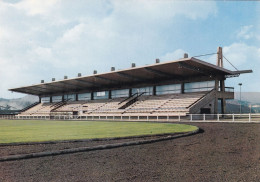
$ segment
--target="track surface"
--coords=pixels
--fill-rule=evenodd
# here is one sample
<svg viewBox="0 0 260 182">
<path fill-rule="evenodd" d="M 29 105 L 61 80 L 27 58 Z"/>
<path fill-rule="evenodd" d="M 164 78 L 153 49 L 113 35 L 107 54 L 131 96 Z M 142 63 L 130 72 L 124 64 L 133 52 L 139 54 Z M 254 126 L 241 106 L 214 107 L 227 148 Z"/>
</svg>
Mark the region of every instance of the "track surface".
<svg viewBox="0 0 260 182">
<path fill-rule="evenodd" d="M 201 128 L 206 132 L 199 134 L 183 138 L 155 143 L 136 146 L 132 146 L 100 151 L 88 152 L 58 156 L 30 159 L 18 161 L 0 162 L 0 181 L 230 181 L 260 181 L 260 124 L 213 123 L 191 123 Z M 26 148 L 0 148 L 0 154 L 12 154 L 20 153 L 24 151 L 33 151 L 42 148 L 49 151 L 50 146 L 36 146 L 22 146 Z M 66 147 L 75 147 L 81 145 L 98 145 L 103 142 L 90 142 L 92 143 L 70 144 L 60 144 Z M 52 146 L 55 148 L 65 148 L 62 146 Z M 122 140 L 118 140 L 117 142 L 122 142 Z"/>
</svg>

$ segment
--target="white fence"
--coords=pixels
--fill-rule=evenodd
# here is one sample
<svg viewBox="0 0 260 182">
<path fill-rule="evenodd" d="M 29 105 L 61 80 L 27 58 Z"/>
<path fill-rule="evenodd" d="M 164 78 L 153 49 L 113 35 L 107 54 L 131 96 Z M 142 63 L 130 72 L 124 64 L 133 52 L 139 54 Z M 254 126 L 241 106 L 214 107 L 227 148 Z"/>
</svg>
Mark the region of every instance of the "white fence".
<svg viewBox="0 0 260 182">
<path fill-rule="evenodd" d="M 101 116 L 94 115 L 82 116 L 64 115 L 46 116 L 48 115 L 42 116 L 37 116 L 27 115 L 20 116 L 4 115 L 0 115 L 0 119 L 10 119 L 33 120 L 102 120 L 129 121 L 159 121 L 164 122 L 162 121 L 179 122 L 260 122 L 260 114 L 190 114 L 186 116 L 178 115 L 124 115 L 99 115 Z"/>
</svg>

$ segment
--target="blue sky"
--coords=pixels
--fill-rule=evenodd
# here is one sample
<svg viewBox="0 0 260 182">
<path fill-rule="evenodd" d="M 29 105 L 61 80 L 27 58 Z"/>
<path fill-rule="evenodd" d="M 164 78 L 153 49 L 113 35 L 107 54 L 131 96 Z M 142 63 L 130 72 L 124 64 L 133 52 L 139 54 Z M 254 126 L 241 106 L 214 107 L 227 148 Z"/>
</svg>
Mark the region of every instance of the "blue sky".
<svg viewBox="0 0 260 182">
<path fill-rule="evenodd" d="M 96 69 L 99 73 L 108 72 L 113 65 L 117 69 L 129 68 L 133 61 L 139 66 L 154 63 L 155 59 L 160 58 L 162 62 L 181 58 L 186 51 L 191 56 L 216 52 L 218 46 L 223 46 L 224 56 L 239 69 L 253 69 L 254 73 L 227 80 L 227 86 L 234 86 L 238 92 L 237 83 L 243 82 L 242 90 L 256 92 L 260 90 L 260 2 L 230 1 L 176 1 L 158 0 L 148 1 L 136 0 L 116 1 L 100 0 L 95 1 L 77 0 L 47 0 L 43 1 L 29 0 L 0 0 L 0 97 L 7 98 L 14 98 L 23 96 L 22 94 L 12 93 L 7 90 L 11 88 L 39 83 L 43 79 L 48 83 L 53 77 L 60 81 L 66 74 L 69 78 L 76 77 L 77 73 L 84 75 L 90 75 Z M 209 56 L 202 59 L 215 64 L 216 56 Z M 234 69 L 225 61 L 224 66 L 229 69 Z"/>
</svg>

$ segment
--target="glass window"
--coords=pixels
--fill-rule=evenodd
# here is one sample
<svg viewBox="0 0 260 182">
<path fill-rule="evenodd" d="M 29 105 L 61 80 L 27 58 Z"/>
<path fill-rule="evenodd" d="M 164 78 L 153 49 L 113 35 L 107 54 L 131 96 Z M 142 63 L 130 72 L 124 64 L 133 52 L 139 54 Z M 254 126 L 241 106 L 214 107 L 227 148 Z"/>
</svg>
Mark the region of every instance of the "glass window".
<svg viewBox="0 0 260 182">
<path fill-rule="evenodd" d="M 185 88 L 185 92 L 193 92 L 208 91 L 212 90 L 215 86 L 215 81 L 205 81 L 203 82 L 199 82 L 185 83 L 184 88 Z"/>
<path fill-rule="evenodd" d="M 108 99 L 108 91 L 104 91 L 100 92 L 94 92 L 94 100 L 97 99 Z"/>
<path fill-rule="evenodd" d="M 120 90 L 112 90 L 111 92 L 111 96 L 112 98 L 127 97 L 129 96 L 129 89 L 124 89 Z"/>
<path fill-rule="evenodd" d="M 75 101 L 76 99 L 76 94 L 66 94 L 68 95 L 64 95 L 64 100 L 67 101 Z"/>
<path fill-rule="evenodd" d="M 142 95 L 152 95 L 153 93 L 153 87 L 144 87 L 142 88 L 133 88 L 132 90 L 132 94 L 138 93 L 139 94 L 145 93 Z"/>
<path fill-rule="evenodd" d="M 52 102 L 58 102 L 62 101 L 62 96 L 53 96 L 52 98 Z"/>
<path fill-rule="evenodd" d="M 156 86 L 156 95 L 170 94 L 177 93 L 181 93 L 181 84 L 171 84 L 173 85 L 168 85 Z"/>
<path fill-rule="evenodd" d="M 91 100 L 91 93 L 81 93 L 83 94 L 78 94 L 78 99 L 79 101 L 84 100 Z"/>
<path fill-rule="evenodd" d="M 41 100 L 42 103 L 49 103 L 50 101 L 50 97 L 42 97 Z"/>
</svg>

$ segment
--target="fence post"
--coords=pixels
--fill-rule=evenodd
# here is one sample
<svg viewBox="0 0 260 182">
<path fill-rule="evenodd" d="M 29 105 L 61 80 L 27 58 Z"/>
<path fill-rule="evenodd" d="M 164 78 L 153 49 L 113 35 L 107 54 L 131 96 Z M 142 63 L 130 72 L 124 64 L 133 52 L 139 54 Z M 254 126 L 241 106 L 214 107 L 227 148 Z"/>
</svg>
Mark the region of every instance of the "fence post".
<svg viewBox="0 0 260 182">
<path fill-rule="evenodd" d="M 232 115 L 232 119 L 234 122 L 234 112 Z"/>
<path fill-rule="evenodd" d="M 169 121 L 169 115 L 167 115 L 167 121 Z"/>
<path fill-rule="evenodd" d="M 138 116 L 138 121 L 139 119 L 139 114 Z"/>
<path fill-rule="evenodd" d="M 205 121 L 205 114 L 203 114 L 203 121 Z"/>
<path fill-rule="evenodd" d="M 158 114 L 157 116 L 157 122 L 158 120 Z"/>
<path fill-rule="evenodd" d="M 190 121 L 192 121 L 192 114 L 190 114 Z"/>
<path fill-rule="evenodd" d="M 217 121 L 219 121 L 219 114 L 217 114 Z"/>
<path fill-rule="evenodd" d="M 249 113 L 249 122 L 251 122 L 251 113 Z"/>
<path fill-rule="evenodd" d="M 180 115 L 180 113 L 178 117 L 179 121 L 181 121 Z"/>
<path fill-rule="evenodd" d="M 148 120 L 149 116 L 147 115 L 147 122 L 149 119 Z"/>
</svg>

